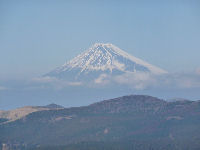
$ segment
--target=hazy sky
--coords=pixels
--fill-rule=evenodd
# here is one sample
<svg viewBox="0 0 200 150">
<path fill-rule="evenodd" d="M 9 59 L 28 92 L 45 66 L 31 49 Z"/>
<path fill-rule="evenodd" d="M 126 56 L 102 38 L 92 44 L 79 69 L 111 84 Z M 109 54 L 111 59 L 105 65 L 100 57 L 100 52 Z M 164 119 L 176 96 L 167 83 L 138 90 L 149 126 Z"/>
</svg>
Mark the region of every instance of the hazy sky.
<svg viewBox="0 0 200 150">
<path fill-rule="evenodd" d="M 112 0 L 108 1 L 104 0 L 99 1 L 91 0 L 78 1 L 72 0 L 47 1 L 35 0 L 12 0 L 0 0 L 0 78 L 19 78 L 39 76 L 57 67 L 86 49 L 96 42 L 112 43 L 131 54 L 135 56 L 143 59 L 148 62 L 171 72 L 196 70 L 195 69 L 200 67 L 200 1 L 183 1 L 170 0 L 164 1 L 146 1 L 140 0 L 136 1 Z"/>
</svg>

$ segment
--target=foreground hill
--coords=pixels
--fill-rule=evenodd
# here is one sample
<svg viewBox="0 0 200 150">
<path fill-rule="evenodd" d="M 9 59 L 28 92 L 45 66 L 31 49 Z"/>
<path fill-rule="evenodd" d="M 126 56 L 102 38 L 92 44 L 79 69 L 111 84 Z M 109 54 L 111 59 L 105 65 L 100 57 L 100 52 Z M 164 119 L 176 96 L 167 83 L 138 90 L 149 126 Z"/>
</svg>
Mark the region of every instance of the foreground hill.
<svg viewBox="0 0 200 150">
<path fill-rule="evenodd" d="M 104 101 L 87 106 L 62 109 L 40 111 L 32 113 L 15 121 L 0 125 L 0 142 L 3 146 L 4 149 L 28 149 L 49 150 L 53 149 L 72 150 L 97 150 L 101 149 L 110 150 L 114 149 L 119 150 L 123 149 L 130 150 L 134 149 L 141 150 L 147 150 L 151 149 L 166 150 L 178 149 L 185 150 L 195 150 L 200 149 L 200 118 L 200 101 L 185 101 L 167 102 L 157 98 L 149 96 L 137 95 L 132 95 Z"/>
<path fill-rule="evenodd" d="M 42 106 L 27 106 L 20 108 L 19 108 L 12 110 L 4 111 L 0 111 L 0 124 L 4 122 L 5 123 L 9 122 L 14 121 L 23 117 L 24 117 L 29 114 L 34 112 L 46 110 L 50 110 L 61 109 L 64 107 L 54 104 L 48 104 L 50 105 Z"/>
</svg>

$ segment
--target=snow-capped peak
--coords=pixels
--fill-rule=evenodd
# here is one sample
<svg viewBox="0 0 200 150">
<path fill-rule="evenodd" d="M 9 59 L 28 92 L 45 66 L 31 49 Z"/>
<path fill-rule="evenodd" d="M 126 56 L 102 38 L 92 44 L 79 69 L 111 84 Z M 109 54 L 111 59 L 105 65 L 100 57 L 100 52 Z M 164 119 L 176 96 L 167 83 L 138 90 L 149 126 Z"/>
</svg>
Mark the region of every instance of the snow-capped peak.
<svg viewBox="0 0 200 150">
<path fill-rule="evenodd" d="M 88 75 L 92 72 L 92 73 L 97 72 L 103 73 L 105 72 L 111 74 L 119 74 L 137 72 L 146 72 L 158 75 L 161 74 L 167 73 L 165 70 L 161 69 L 150 64 L 146 62 L 127 53 L 114 45 L 110 43 L 96 43 L 93 45 L 87 50 L 73 59 L 67 62 L 62 66 L 50 73 L 50 75 L 55 75 L 60 77 L 64 77 L 73 72 L 75 75 L 73 76 L 81 76 L 81 74 Z"/>
<path fill-rule="evenodd" d="M 137 71 L 136 66 L 142 66 L 149 70 L 151 72 L 155 74 L 160 74 L 165 73 L 167 72 L 146 62 L 127 53 L 114 45 L 110 43 L 96 43 L 87 50 L 70 61 L 65 63 L 62 68 L 62 72 L 70 68 L 78 67 L 81 68 L 81 72 L 85 70 L 100 70 L 105 71 L 103 70 L 109 69 L 112 73 L 112 69 L 116 69 L 127 72 L 128 71 L 132 72 Z M 136 65 L 130 66 L 128 67 L 132 68 L 132 71 L 125 69 L 126 67 L 126 62 L 124 61 L 131 61 Z"/>
</svg>

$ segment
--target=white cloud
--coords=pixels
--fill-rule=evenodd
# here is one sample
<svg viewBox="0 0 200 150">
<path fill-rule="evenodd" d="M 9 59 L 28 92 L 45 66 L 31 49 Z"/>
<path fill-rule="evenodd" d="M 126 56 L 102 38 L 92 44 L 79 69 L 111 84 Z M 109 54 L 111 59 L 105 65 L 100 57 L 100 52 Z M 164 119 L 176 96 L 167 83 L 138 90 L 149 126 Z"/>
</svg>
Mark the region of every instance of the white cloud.
<svg viewBox="0 0 200 150">
<path fill-rule="evenodd" d="M 49 88 L 60 89 L 70 86 L 78 86 L 82 85 L 82 82 L 73 82 L 65 80 L 60 79 L 53 77 L 45 76 L 47 77 L 42 77 L 34 78 L 32 79 L 32 83 L 35 84 L 36 82 L 37 86 L 34 86 L 34 88 L 38 87 L 39 88 L 46 88 L 44 87 Z"/>
<path fill-rule="evenodd" d="M 82 82 L 68 82 L 67 84 L 71 86 L 78 86 L 82 85 Z"/>
<path fill-rule="evenodd" d="M 54 77 L 44 76 L 46 77 L 41 77 L 33 78 L 32 81 L 42 83 L 48 83 L 58 81 L 58 79 Z"/>
<path fill-rule="evenodd" d="M 119 84 L 131 87 L 138 90 L 141 90 L 149 88 L 174 88 L 178 89 L 187 88 L 200 88 L 200 75 L 195 72 L 185 73 L 174 73 L 170 74 L 170 73 L 162 75 L 156 75 L 148 73 L 140 72 L 136 72 L 134 73 L 127 73 L 125 74 L 112 77 L 103 75 L 99 77 L 99 78 L 95 80 L 95 83 L 110 83 Z"/>
<path fill-rule="evenodd" d="M 116 84 L 124 86 L 128 86 L 135 89 L 140 90 L 146 89 L 149 88 L 169 88 L 173 89 L 192 88 L 200 88 L 200 71 L 198 68 L 196 71 L 188 73 L 174 73 L 170 74 L 170 73 L 162 75 L 156 75 L 148 73 L 141 72 L 129 73 L 121 74 L 123 75 L 111 76 L 106 74 L 102 74 L 91 83 L 77 82 L 73 82 L 55 78 L 56 77 L 47 77 L 35 78 L 34 77 L 33 82 L 37 84 L 38 87 L 49 87 L 60 89 L 71 86 L 93 86 L 91 85 L 97 86 L 101 86 L 114 85 Z M 0 90 L 4 89 L 5 88 L 0 88 Z"/>
<path fill-rule="evenodd" d="M 167 78 L 169 85 L 174 87 L 181 88 L 199 88 L 200 86 L 200 76 L 194 72 L 190 72 L 192 73 L 180 73 L 172 74 L 169 76 Z"/>
<path fill-rule="evenodd" d="M 147 73 L 140 72 L 137 72 L 133 73 L 128 73 L 114 77 L 114 82 L 121 84 L 123 84 L 131 86 L 132 88 L 139 89 L 139 90 L 144 89 L 151 85 L 154 86 L 157 81 L 155 79 L 154 75 Z"/>
<path fill-rule="evenodd" d="M 105 85 L 108 84 L 110 79 L 109 80 L 110 77 L 106 74 L 101 74 L 98 78 L 94 80 L 94 83 L 97 84 Z"/>
<path fill-rule="evenodd" d="M 7 90 L 9 88 L 3 87 L 5 86 L 0 86 L 0 91 L 3 90 Z"/>
<path fill-rule="evenodd" d="M 196 70 L 196 74 L 199 75 L 200 75 L 200 68 L 197 68 Z"/>
</svg>

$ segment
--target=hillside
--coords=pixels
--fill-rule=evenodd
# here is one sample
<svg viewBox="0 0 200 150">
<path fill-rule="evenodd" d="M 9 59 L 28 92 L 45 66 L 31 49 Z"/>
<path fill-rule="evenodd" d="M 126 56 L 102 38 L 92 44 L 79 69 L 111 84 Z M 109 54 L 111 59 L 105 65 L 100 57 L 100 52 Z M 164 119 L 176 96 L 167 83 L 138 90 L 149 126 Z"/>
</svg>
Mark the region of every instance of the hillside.
<svg viewBox="0 0 200 150">
<path fill-rule="evenodd" d="M 64 107 L 54 104 L 50 104 L 46 106 L 27 106 L 19 108 L 12 110 L 4 111 L 0 111 L 0 117 L 3 123 L 3 119 L 4 120 L 10 121 L 8 122 L 14 121 L 23 117 L 24 117 L 29 114 L 34 112 L 48 110 L 61 109 Z M 1 124 L 1 120 L 0 122 Z"/>
<path fill-rule="evenodd" d="M 14 145 L 21 145 L 17 147 L 28 149 L 61 149 L 59 148 L 66 149 L 85 150 L 95 146 L 94 150 L 103 149 L 124 149 L 130 150 L 134 147 L 139 150 L 160 149 L 167 149 L 195 150 L 200 148 L 200 128 L 199 130 L 200 122 L 199 118 L 200 114 L 200 101 L 184 101 L 168 102 L 154 97 L 141 95 L 131 95 L 104 101 L 89 105 L 89 106 L 69 108 L 34 112 L 18 120 L 5 124 L 0 124 L 0 142 L 5 145 L 12 147 Z"/>
</svg>

